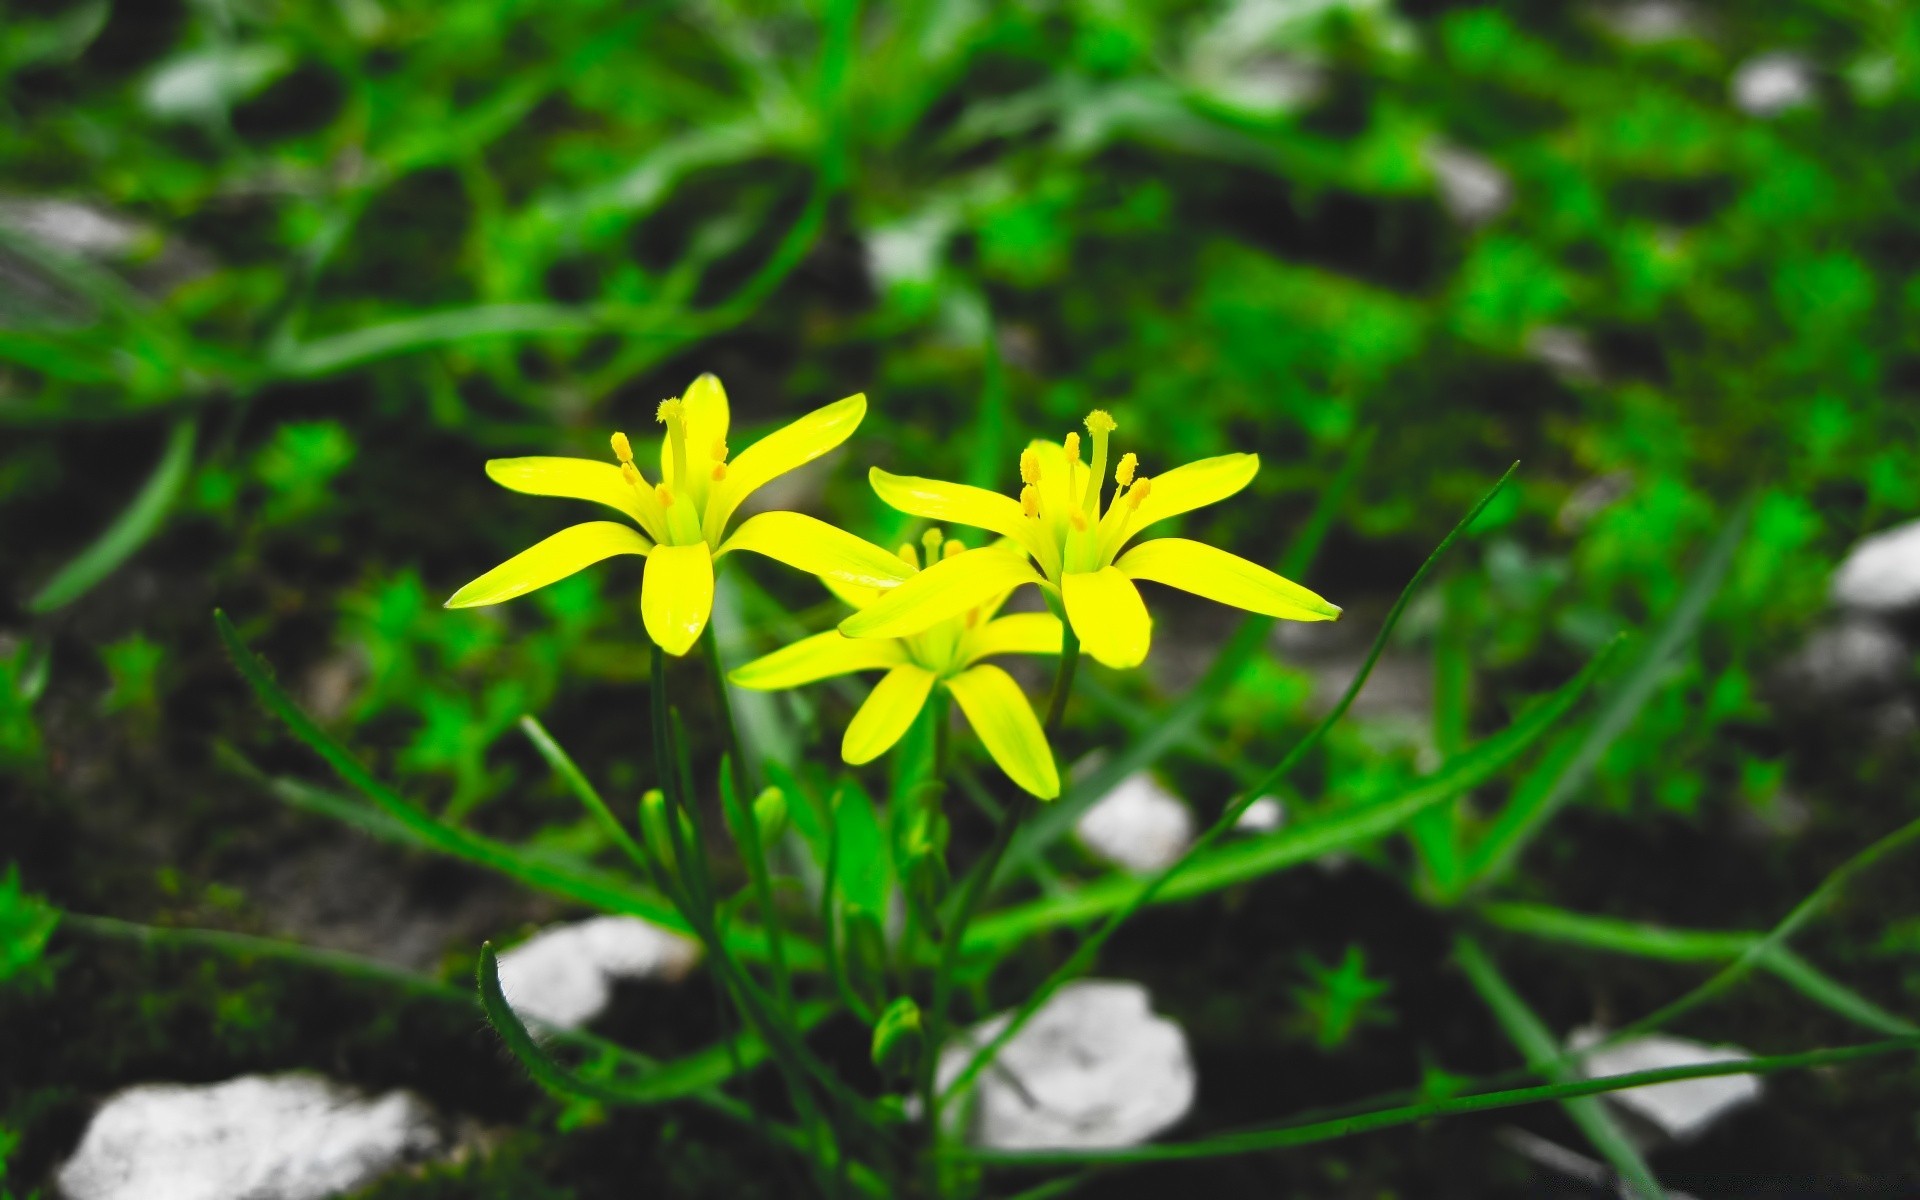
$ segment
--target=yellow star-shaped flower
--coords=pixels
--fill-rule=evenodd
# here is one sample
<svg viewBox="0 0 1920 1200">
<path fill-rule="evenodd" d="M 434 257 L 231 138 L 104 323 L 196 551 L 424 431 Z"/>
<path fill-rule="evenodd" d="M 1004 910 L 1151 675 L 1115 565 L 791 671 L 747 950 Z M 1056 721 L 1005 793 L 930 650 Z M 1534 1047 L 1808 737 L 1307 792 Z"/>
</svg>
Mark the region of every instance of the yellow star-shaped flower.
<svg viewBox="0 0 1920 1200">
<path fill-rule="evenodd" d="M 1332 620 L 1341 610 L 1311 591 L 1243 558 L 1195 540 L 1163 537 L 1125 549 L 1135 533 L 1161 520 L 1225 499 L 1247 486 L 1259 468 L 1257 454 L 1237 453 L 1196 461 L 1151 478 L 1139 474 L 1136 454 L 1128 453 L 1116 465 L 1111 498 L 1102 498 L 1114 420 L 1098 409 L 1085 422 L 1092 441 L 1092 465 L 1080 460 L 1080 434 L 1071 432 L 1062 443 L 1034 442 L 1021 455 L 1022 490 L 1018 499 L 972 486 L 871 470 L 871 484 L 884 502 L 907 514 L 984 528 L 1011 540 L 1018 548 L 987 546 L 934 564 L 840 624 L 840 631 L 852 638 L 906 637 L 1024 584 L 1038 584 L 1047 592 L 1049 606 L 1064 613 L 1081 645 L 1094 659 L 1110 667 L 1131 668 L 1145 661 L 1153 624 L 1134 581 L 1154 581 L 1267 616 L 1302 621 Z"/>
<path fill-rule="evenodd" d="M 865 764 L 888 750 L 904 735 L 938 686 L 953 697 L 991 757 L 1016 784 L 1044 800 L 1058 797 L 1061 782 L 1046 737 L 1024 694 L 1004 669 L 980 660 L 1001 654 L 1060 654 L 1064 635 L 1060 620 L 1047 612 L 995 616 L 1006 597 L 1005 591 L 981 600 L 909 636 L 852 639 L 835 630 L 801 640 L 732 671 L 730 678 L 737 686 L 761 690 L 783 689 L 861 670 L 887 671 L 859 708 L 842 737 L 842 759 L 851 764 Z M 966 556 L 960 541 L 943 541 L 937 528 L 924 538 L 929 568 Z M 863 611 L 882 600 L 883 592 L 824 577 L 835 594 Z M 900 549 L 901 562 L 917 570 L 918 553 L 909 543 Z"/>
<path fill-rule="evenodd" d="M 728 536 L 727 529 L 741 502 L 756 489 L 843 443 L 865 416 L 865 396 L 855 395 L 808 413 L 730 458 L 727 442 L 730 418 L 727 397 L 718 379 L 709 374 L 696 379 L 683 396 L 662 402 L 656 416 L 666 428 L 660 452 L 660 482 L 650 484 L 635 461 L 625 433 L 611 435 L 616 463 L 565 457 L 531 457 L 490 460 L 486 473 L 500 485 L 523 493 L 590 500 L 618 510 L 633 522 L 590 521 L 565 528 L 459 589 L 445 604 L 449 609 L 488 605 L 515 598 L 617 554 L 646 556 L 640 601 L 648 635 L 669 654 L 684 655 L 701 636 L 712 610 L 715 560 L 735 550 L 752 551 L 841 584 L 877 589 L 891 587 L 912 574 L 897 556 L 813 517 L 791 512 L 764 512 L 746 519 Z"/>
</svg>

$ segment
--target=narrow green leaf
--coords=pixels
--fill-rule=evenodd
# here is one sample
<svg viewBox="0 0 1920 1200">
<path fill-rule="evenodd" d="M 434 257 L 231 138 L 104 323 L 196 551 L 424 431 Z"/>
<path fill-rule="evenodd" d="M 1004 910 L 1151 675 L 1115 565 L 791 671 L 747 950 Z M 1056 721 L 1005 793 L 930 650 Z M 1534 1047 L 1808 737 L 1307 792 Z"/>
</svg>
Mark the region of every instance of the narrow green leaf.
<svg viewBox="0 0 1920 1200">
<path fill-rule="evenodd" d="M 985 1151 L 960 1147 L 950 1148 L 947 1155 L 985 1164 L 1018 1167 L 1057 1165 L 1126 1165 L 1149 1162 L 1198 1160 L 1267 1152 L 1323 1142 L 1446 1117 L 1598 1095 L 1626 1089 L 1690 1079 L 1828 1068 L 1884 1055 L 1920 1050 L 1920 1038 L 1899 1038 L 1820 1050 L 1665 1068 L 1468 1095 L 1375 1110 L 1351 1116 L 1236 1133 L 1203 1140 L 1109 1150 Z"/>
<path fill-rule="evenodd" d="M 1578 1083 L 1579 1071 L 1563 1061 L 1560 1043 L 1501 975 L 1492 961 L 1473 939 L 1462 936 L 1455 941 L 1455 958 L 1529 1066 L 1547 1075 L 1552 1082 L 1560 1084 Z M 1663 1200 L 1666 1193 L 1629 1137 L 1597 1097 L 1570 1096 L 1560 1099 L 1561 1106 L 1622 1179 L 1643 1200 Z"/>
<path fill-rule="evenodd" d="M 182 419 L 174 423 L 158 463 L 137 494 L 105 531 L 54 575 L 27 603 L 28 610 L 39 615 L 63 607 L 97 585 L 140 549 L 157 531 L 190 474 L 197 428 L 194 420 Z"/>
<path fill-rule="evenodd" d="M 609 837 L 643 873 L 649 869 L 644 853 L 574 761 L 535 717 L 525 714 L 518 724 L 546 762 L 582 803 Z"/>
<path fill-rule="evenodd" d="M 1350 848 L 1393 832 L 1416 815 L 1485 782 L 1522 755 L 1560 723 L 1612 661 L 1617 642 L 1592 660 L 1577 676 L 1529 708 L 1507 728 L 1458 755 L 1404 795 L 1383 802 L 1228 845 L 1199 855 L 1155 896 L 1160 903 L 1183 900 L 1259 878 L 1337 850 Z M 1101 916 L 1126 904 L 1141 887 L 1136 879 L 1109 875 L 1090 884 L 984 916 L 970 930 L 967 952 L 984 952 L 1014 944 L 1042 930 Z"/>
<path fill-rule="evenodd" d="M 1692 575 L 1681 598 L 1613 691 L 1592 723 L 1575 743 L 1577 747 L 1559 768 L 1522 788 L 1499 816 L 1470 857 L 1469 882 L 1482 885 L 1508 872 L 1540 829 L 1586 784 L 1614 741 L 1627 729 L 1658 689 L 1671 659 L 1693 635 L 1706 608 L 1723 583 L 1746 531 L 1752 508 L 1751 501 L 1737 509 Z"/>
</svg>

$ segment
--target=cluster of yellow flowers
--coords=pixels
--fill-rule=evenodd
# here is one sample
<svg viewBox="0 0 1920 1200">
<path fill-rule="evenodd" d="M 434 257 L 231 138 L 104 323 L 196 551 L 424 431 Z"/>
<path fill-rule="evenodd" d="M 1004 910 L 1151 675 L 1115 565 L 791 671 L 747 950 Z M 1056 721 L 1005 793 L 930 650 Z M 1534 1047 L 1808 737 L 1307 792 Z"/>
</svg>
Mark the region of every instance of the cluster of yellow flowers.
<svg viewBox="0 0 1920 1200">
<path fill-rule="evenodd" d="M 1137 667 L 1147 656 L 1152 622 L 1134 581 L 1150 580 L 1271 617 L 1306 621 L 1333 620 L 1341 611 L 1318 595 L 1246 559 L 1194 540 L 1169 537 L 1127 545 L 1146 526 L 1226 498 L 1246 487 L 1258 471 L 1258 456 L 1242 452 L 1205 459 L 1149 477 L 1131 452 L 1114 464 L 1112 492 L 1105 489 L 1115 422 L 1102 410 L 1087 417 L 1092 463 L 1083 460 L 1077 431 L 1060 442 L 1032 442 L 1019 457 L 1019 498 L 971 486 L 870 470 L 871 485 L 882 500 L 905 514 L 987 530 L 1000 540 L 973 549 L 930 528 L 921 543 L 891 552 L 816 518 L 789 512 L 762 512 L 727 530 L 742 501 L 757 488 L 837 447 L 866 415 L 863 394 L 815 410 L 730 457 L 728 399 L 718 379 L 704 374 L 681 397 L 661 402 L 656 417 L 664 426 L 657 483 L 649 483 L 624 433 L 611 435 L 615 463 L 555 456 L 491 460 L 488 476 L 516 492 L 592 500 L 621 511 L 633 524 L 592 520 L 562 530 L 469 583 L 446 602 L 452 608 L 499 604 L 618 554 L 645 556 L 640 608 L 647 633 L 667 654 L 685 655 L 700 638 L 712 612 L 715 561 L 736 549 L 761 554 L 816 576 L 856 611 L 835 630 L 817 634 L 739 668 L 729 676 L 740 687 L 778 690 L 857 671 L 886 671 L 844 732 L 841 755 L 850 764 L 868 763 L 899 741 L 939 686 L 957 703 L 988 752 L 1015 783 L 1042 799 L 1056 796 L 1061 788 L 1052 752 L 1026 697 L 1007 672 L 982 660 L 1001 654 L 1061 654 L 1065 621 L 1090 657 L 1115 669 Z M 1027 583 L 1040 587 L 1049 612 L 996 615 L 1013 592 Z"/>
</svg>

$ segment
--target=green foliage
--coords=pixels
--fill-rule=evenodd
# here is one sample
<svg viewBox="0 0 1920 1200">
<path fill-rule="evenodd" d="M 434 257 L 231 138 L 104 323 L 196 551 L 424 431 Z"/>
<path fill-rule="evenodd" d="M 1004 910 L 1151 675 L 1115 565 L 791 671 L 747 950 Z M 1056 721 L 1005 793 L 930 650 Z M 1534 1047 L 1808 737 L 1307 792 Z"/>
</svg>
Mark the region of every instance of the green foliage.
<svg viewBox="0 0 1920 1200">
<path fill-rule="evenodd" d="M 1300 1027 L 1322 1051 L 1342 1048 L 1355 1034 L 1368 1025 L 1390 1025 L 1393 1020 L 1389 1006 L 1382 1002 L 1393 987 L 1389 981 L 1368 976 L 1364 946 L 1349 944 L 1338 964 L 1328 965 L 1307 954 L 1299 961 L 1307 981 L 1294 989 Z"/>
<path fill-rule="evenodd" d="M 43 960 L 46 945 L 58 922 L 58 914 L 38 898 L 23 890 L 17 867 L 9 865 L 0 877 L 0 985 L 44 982 L 51 974 Z"/>
</svg>

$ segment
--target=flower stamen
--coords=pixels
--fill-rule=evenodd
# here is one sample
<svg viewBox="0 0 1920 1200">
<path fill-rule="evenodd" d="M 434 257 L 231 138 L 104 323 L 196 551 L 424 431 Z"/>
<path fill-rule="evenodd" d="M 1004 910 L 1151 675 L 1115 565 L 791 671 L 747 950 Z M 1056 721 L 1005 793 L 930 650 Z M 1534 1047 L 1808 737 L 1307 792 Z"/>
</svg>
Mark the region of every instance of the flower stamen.
<svg viewBox="0 0 1920 1200">
<path fill-rule="evenodd" d="M 1040 500 L 1037 486 L 1033 484 L 1026 484 L 1021 491 L 1020 498 L 1024 515 L 1029 519 L 1037 519 L 1040 514 Z"/>
<path fill-rule="evenodd" d="M 1131 451 L 1122 456 L 1115 473 L 1115 481 L 1118 488 L 1125 489 L 1133 482 L 1137 471 L 1138 463 L 1138 456 Z"/>
<path fill-rule="evenodd" d="M 1092 461 L 1086 492 L 1082 504 L 1086 521 L 1090 523 L 1099 519 L 1101 493 L 1107 463 L 1110 437 L 1117 425 L 1105 410 L 1096 409 L 1089 414 L 1084 423 L 1093 440 Z"/>
<path fill-rule="evenodd" d="M 944 536 L 942 530 L 938 527 L 931 527 L 922 535 L 921 543 L 924 548 L 925 561 L 929 567 L 939 558 Z"/>
<path fill-rule="evenodd" d="M 611 445 L 617 459 L 623 466 L 630 465 L 633 461 L 631 445 L 626 433 L 617 431 L 611 435 Z"/>
</svg>

